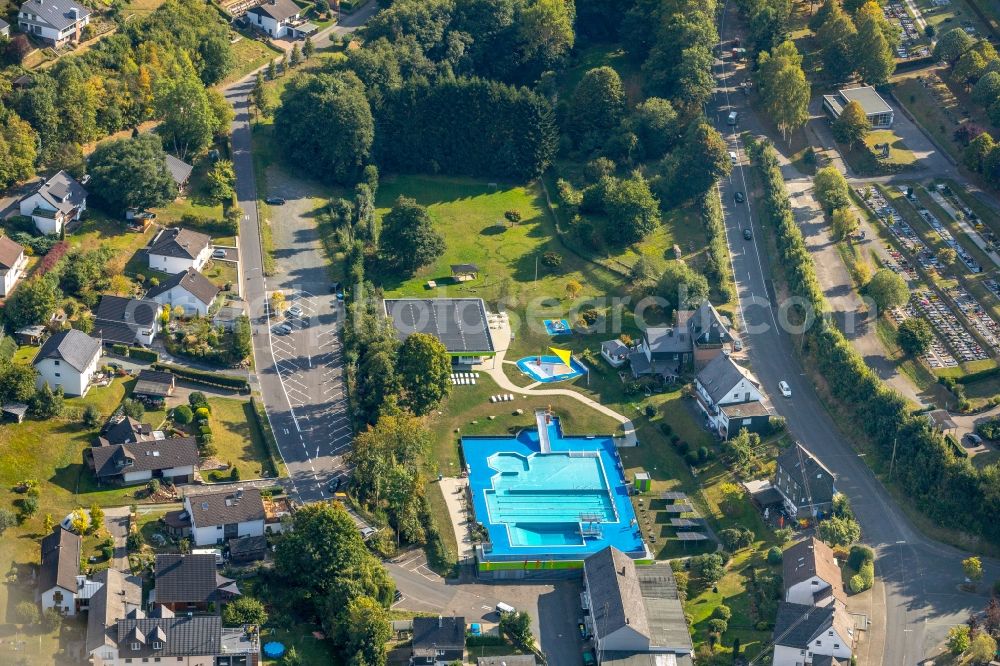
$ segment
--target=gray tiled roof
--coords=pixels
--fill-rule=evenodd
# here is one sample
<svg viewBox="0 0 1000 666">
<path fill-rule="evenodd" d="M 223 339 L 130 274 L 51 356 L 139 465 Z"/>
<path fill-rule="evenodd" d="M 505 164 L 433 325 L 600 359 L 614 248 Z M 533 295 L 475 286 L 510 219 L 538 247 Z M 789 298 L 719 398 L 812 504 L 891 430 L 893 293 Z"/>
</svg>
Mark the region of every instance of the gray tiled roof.
<svg viewBox="0 0 1000 666">
<path fill-rule="evenodd" d="M 152 255 L 161 255 L 170 257 L 195 259 L 204 248 L 210 244 L 211 240 L 209 236 L 188 229 L 175 227 L 165 229 L 155 238 L 153 244 L 148 248 L 148 253 Z"/>
<path fill-rule="evenodd" d="M 165 554 L 156 556 L 155 571 L 156 602 L 163 604 L 176 603 L 205 603 L 219 600 L 218 590 L 234 581 L 218 574 L 215 556 L 211 554 Z"/>
<path fill-rule="evenodd" d="M 124 323 L 130 326 L 140 326 L 147 327 L 153 325 L 158 312 L 162 307 L 159 303 L 146 299 L 140 299 L 128 298 L 111 295 L 103 295 L 95 312 L 95 319 Z"/>
<path fill-rule="evenodd" d="M 117 640 L 120 658 L 198 656 L 211 656 L 221 654 L 222 620 L 219 616 L 182 616 L 169 618 L 153 618 L 149 617 L 120 619 L 117 623 Z M 153 646 L 157 630 L 162 630 L 162 648 L 156 651 Z M 139 650 L 133 650 L 133 643 L 139 643 Z"/>
<path fill-rule="evenodd" d="M 822 606 L 811 606 L 780 601 L 774 628 L 774 644 L 799 649 L 806 649 L 811 641 L 830 629 L 835 630 L 843 640 L 853 642 L 853 637 L 850 633 L 853 628 L 852 620 L 841 604 L 835 603 Z"/>
<path fill-rule="evenodd" d="M 87 192 L 80 183 L 65 171 L 59 171 L 48 180 L 42 183 L 37 191 L 49 204 L 64 214 L 68 214 L 85 202 L 87 196 Z M 80 7 L 68 0 L 59 0 L 55 2 L 46 2 L 43 7 L 54 15 L 58 15 L 57 5 L 65 7 L 66 3 Z M 21 7 L 23 11 L 26 6 L 39 4 L 37 0 L 32 0 Z M 57 26 L 61 29 L 70 24 L 73 20 L 68 20 L 65 25 Z M 81 7 L 83 12 L 90 14 L 90 10 Z M 48 16 L 43 15 L 48 22 Z"/>
<path fill-rule="evenodd" d="M 151 289 L 146 294 L 147 298 L 153 298 L 170 290 L 178 285 L 206 305 L 210 305 L 221 290 L 211 282 L 201 273 L 190 267 L 187 271 L 175 274 L 170 278 L 162 282 L 158 286 Z"/>
<path fill-rule="evenodd" d="M 57 333 L 47 339 L 34 359 L 34 363 L 46 359 L 59 359 L 64 361 L 79 372 L 83 372 L 95 357 L 99 356 L 101 352 L 101 345 L 99 341 L 76 329 L 68 329 Z"/>
<path fill-rule="evenodd" d="M 191 509 L 191 519 L 193 527 L 202 527 L 231 524 L 265 519 L 264 507 L 259 489 L 250 487 L 242 489 L 230 489 L 219 491 L 188 493 Z"/>
<path fill-rule="evenodd" d="M 163 470 L 177 467 L 196 466 L 198 462 L 198 447 L 194 437 L 178 437 L 169 439 L 151 440 L 134 443 L 94 447 L 92 451 L 96 476 L 102 478 L 115 476 L 130 472 Z"/>
<path fill-rule="evenodd" d="M 193 166 L 170 154 L 166 154 L 166 165 L 173 179 L 178 186 L 184 185 L 189 178 L 193 170 Z"/>
<path fill-rule="evenodd" d="M 608 635 L 626 626 L 640 634 L 650 638 L 650 629 L 644 609 L 641 589 L 634 562 L 620 550 L 610 546 L 586 558 L 584 562 L 585 574 L 591 600 L 594 624 L 603 635 Z"/>
<path fill-rule="evenodd" d="M 80 18 L 90 15 L 92 10 L 71 0 L 29 0 L 21 5 L 20 11 L 36 15 L 45 22 L 60 30 L 64 29 L 74 24 L 78 19 L 74 17 L 71 10 L 76 9 Z"/>
<path fill-rule="evenodd" d="M 655 356 L 661 354 L 679 354 L 691 352 L 691 340 L 687 332 L 682 329 L 678 330 L 670 327 L 650 327 L 645 330 L 643 334 L 651 353 Z"/>
<path fill-rule="evenodd" d="M 615 651 L 604 651 L 601 656 L 601 666 L 693 666 L 693 660 L 691 654 L 681 653 L 662 653 Z"/>
<path fill-rule="evenodd" d="M 745 378 L 756 387 L 760 386 L 759 382 L 750 371 L 733 361 L 728 355 L 720 354 L 711 361 L 697 374 L 697 380 L 706 390 L 714 402 L 718 402 L 728 394 L 730 390 Z"/>
<path fill-rule="evenodd" d="M 106 645 L 114 646 L 117 638 L 117 620 L 125 618 L 128 612 L 141 606 L 142 600 L 141 579 L 134 577 L 127 577 L 116 569 L 107 569 L 95 574 L 93 580 L 101 584 L 101 588 L 91 597 L 88 611 L 86 644 L 88 653 Z"/>
<path fill-rule="evenodd" d="M 805 491 L 808 484 L 808 494 L 813 504 L 819 504 L 832 501 L 835 492 L 835 476 L 831 471 L 800 443 L 796 442 L 793 446 L 789 447 L 780 453 L 777 458 L 777 474 L 787 473 L 793 482 Z"/>
<path fill-rule="evenodd" d="M 692 339 L 699 343 L 706 344 L 721 344 L 733 340 L 730 331 L 730 323 L 728 319 L 719 314 L 715 307 L 710 303 L 705 301 L 687 318 L 687 329 Z"/>
<path fill-rule="evenodd" d="M 80 536 L 57 525 L 52 533 L 44 537 L 41 541 L 41 564 L 39 572 L 38 585 L 40 591 L 46 591 L 57 586 L 67 590 L 75 592 L 77 588 L 76 577 L 80 572 L 80 562 L 81 540 Z"/>
<path fill-rule="evenodd" d="M 23 251 L 23 247 L 5 235 L 0 237 L 0 268 L 9 270 L 15 266 Z"/>
<path fill-rule="evenodd" d="M 135 385 L 133 389 L 133 394 L 152 396 L 167 396 L 175 385 L 174 375 L 170 373 L 166 372 L 143 369 L 139 374 Z"/>
<path fill-rule="evenodd" d="M 266 0 L 262 3 L 248 12 L 270 17 L 277 21 L 282 21 L 301 12 L 303 10 L 291 0 Z"/>
<path fill-rule="evenodd" d="M 432 648 L 446 650 L 465 648 L 465 630 L 466 626 L 464 617 L 437 616 L 439 617 L 414 617 L 413 622 L 412 647 L 415 652 L 421 649 Z"/>
<path fill-rule="evenodd" d="M 153 438 L 151 426 L 128 416 L 126 416 L 117 422 L 106 425 L 101 432 L 100 439 L 102 444 L 111 445 L 149 440 Z"/>
</svg>

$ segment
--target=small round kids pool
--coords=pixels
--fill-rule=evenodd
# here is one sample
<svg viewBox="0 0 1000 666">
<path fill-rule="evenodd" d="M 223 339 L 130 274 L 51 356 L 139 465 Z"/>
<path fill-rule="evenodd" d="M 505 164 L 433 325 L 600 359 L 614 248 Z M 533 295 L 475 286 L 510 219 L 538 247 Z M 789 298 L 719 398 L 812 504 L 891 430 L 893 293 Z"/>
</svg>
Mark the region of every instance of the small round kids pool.
<svg viewBox="0 0 1000 666">
<path fill-rule="evenodd" d="M 537 381 L 545 383 L 563 381 L 575 378 L 586 373 L 588 369 L 575 359 L 571 357 L 571 366 L 567 366 L 561 359 L 554 355 L 524 357 L 517 361 L 518 368 L 525 374 Z"/>
</svg>

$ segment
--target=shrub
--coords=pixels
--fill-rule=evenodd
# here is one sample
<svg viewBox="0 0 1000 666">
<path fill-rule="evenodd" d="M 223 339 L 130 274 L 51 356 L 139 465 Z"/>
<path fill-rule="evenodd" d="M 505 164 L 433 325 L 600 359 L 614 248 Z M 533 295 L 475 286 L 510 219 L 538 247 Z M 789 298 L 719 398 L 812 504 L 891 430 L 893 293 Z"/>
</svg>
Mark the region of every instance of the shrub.
<svg viewBox="0 0 1000 666">
<path fill-rule="evenodd" d="M 850 578 L 849 582 L 849 586 L 852 593 L 856 594 L 861 592 L 865 590 L 864 582 L 860 574 L 856 574 Z"/>
<path fill-rule="evenodd" d="M 699 448 L 697 453 L 699 462 L 704 463 L 708 461 L 710 457 L 710 450 L 706 447 L 703 446 Z"/>
<path fill-rule="evenodd" d="M 140 550 L 145 543 L 141 532 L 137 530 L 133 530 L 128 535 L 126 543 L 127 547 L 130 552 L 136 552 Z"/>
<path fill-rule="evenodd" d="M 692 452 L 689 452 L 684 455 L 684 459 L 687 464 L 692 467 L 696 466 L 698 462 L 698 457 L 696 453 Z"/>
<path fill-rule="evenodd" d="M 866 546 L 858 544 L 851 547 L 847 562 L 850 567 L 856 571 L 860 571 L 862 565 L 866 562 L 873 562 L 874 556 L 873 550 Z"/>
<path fill-rule="evenodd" d="M 720 635 L 726 632 L 728 628 L 728 624 L 726 620 L 716 618 L 709 620 L 708 625 L 709 632 Z"/>
<path fill-rule="evenodd" d="M 18 603 L 15 608 L 15 615 L 19 623 L 26 625 L 37 625 L 40 621 L 40 613 L 35 603 L 27 600 Z"/>
<path fill-rule="evenodd" d="M 541 259 L 541 263 L 548 268 L 556 268 L 560 266 L 563 260 L 561 255 L 555 252 L 544 252 Z"/>
<path fill-rule="evenodd" d="M 732 612 L 730 608 L 723 604 L 721 604 L 713 610 L 712 617 L 724 620 L 728 622 L 732 616 Z"/>
<path fill-rule="evenodd" d="M 112 352 L 118 355 L 127 357 L 129 353 L 128 345 L 119 343 L 112 344 Z"/>
<path fill-rule="evenodd" d="M 102 415 L 95 405 L 89 405 L 84 409 L 82 420 L 84 425 L 88 428 L 92 429 L 98 427 Z"/>
<path fill-rule="evenodd" d="M 159 356 L 156 351 L 139 347 L 128 347 L 128 357 L 138 360 L 147 361 L 155 363 L 159 360 Z"/>
<path fill-rule="evenodd" d="M 976 425 L 975 429 L 977 434 L 986 439 L 993 440 L 1000 439 L 1000 419 L 994 418 Z"/>
<path fill-rule="evenodd" d="M 772 565 L 777 565 L 782 563 L 783 558 L 783 554 L 781 550 L 777 547 L 771 547 L 767 552 L 767 562 Z"/>
<path fill-rule="evenodd" d="M 187 405 L 179 405 L 173 409 L 173 417 L 176 422 L 183 425 L 190 424 L 193 419 L 193 414 L 191 408 Z"/>
<path fill-rule="evenodd" d="M 666 422 L 662 422 L 659 427 L 660 427 L 661 431 L 664 435 L 669 436 L 672 434 L 672 426 Z"/>
</svg>

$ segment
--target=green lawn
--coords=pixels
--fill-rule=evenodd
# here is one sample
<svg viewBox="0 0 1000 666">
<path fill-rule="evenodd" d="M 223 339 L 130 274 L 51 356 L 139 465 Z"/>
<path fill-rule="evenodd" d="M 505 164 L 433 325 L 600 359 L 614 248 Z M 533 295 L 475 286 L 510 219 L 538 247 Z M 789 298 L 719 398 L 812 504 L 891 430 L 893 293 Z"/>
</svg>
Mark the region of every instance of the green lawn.
<svg viewBox="0 0 1000 666">
<path fill-rule="evenodd" d="M 236 64 L 232 72 L 228 75 L 218 84 L 218 88 L 224 88 L 230 84 L 241 79 L 248 74 L 266 65 L 270 60 L 280 56 L 282 52 L 258 39 L 243 36 L 237 42 L 231 45 L 234 58 Z"/>
<path fill-rule="evenodd" d="M 908 166 L 913 164 L 916 160 L 915 156 L 911 150 L 907 148 L 903 140 L 890 130 L 873 130 L 865 138 L 865 142 L 868 147 L 873 150 L 877 144 L 889 143 L 889 156 L 886 161 L 887 163 Z"/>
<path fill-rule="evenodd" d="M 152 226 L 143 233 L 128 232 L 124 221 L 114 220 L 96 209 L 88 209 L 82 225 L 73 232 L 67 235 L 67 240 L 73 248 L 80 248 L 84 250 L 92 250 L 102 247 L 109 247 L 116 252 L 108 268 L 111 273 L 124 271 L 127 264 L 139 250 L 146 246 L 156 231 Z"/>
<path fill-rule="evenodd" d="M 298 624 L 293 629 L 289 629 L 267 626 L 262 629 L 261 640 L 262 645 L 272 641 L 282 642 L 288 648 L 295 648 L 303 664 L 330 664 L 335 663 L 334 656 L 328 641 L 315 638 L 312 634 L 313 631 L 322 631 L 320 627 L 306 624 Z M 262 664 L 280 664 L 281 660 L 268 659 L 262 655 Z"/>
<path fill-rule="evenodd" d="M 211 409 L 210 425 L 218 452 L 215 457 L 238 468 L 242 479 L 260 478 L 264 472 L 271 477 L 276 476 L 276 472 L 271 467 L 266 447 L 257 430 L 251 424 L 253 418 L 251 402 L 232 398 L 210 397 L 209 402 Z"/>
<path fill-rule="evenodd" d="M 158 222 L 164 225 L 176 225 L 184 215 L 191 215 L 206 219 L 216 223 L 221 223 L 223 219 L 223 208 L 221 203 L 209 196 L 208 187 L 206 176 L 212 165 L 206 154 L 187 158 L 192 163 L 193 169 L 186 188 L 186 192 L 180 197 L 160 208 L 154 210 L 157 215 Z M 207 233 L 211 231 L 198 229 Z"/>
</svg>

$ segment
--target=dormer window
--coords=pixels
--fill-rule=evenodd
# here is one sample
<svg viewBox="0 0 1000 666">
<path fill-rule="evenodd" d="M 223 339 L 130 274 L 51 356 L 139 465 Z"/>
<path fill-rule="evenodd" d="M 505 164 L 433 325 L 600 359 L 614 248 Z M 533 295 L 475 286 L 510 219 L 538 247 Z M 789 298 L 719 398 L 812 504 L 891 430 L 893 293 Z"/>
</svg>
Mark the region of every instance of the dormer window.
<svg viewBox="0 0 1000 666">
<path fill-rule="evenodd" d="M 155 650 L 160 650 L 162 649 L 163 645 L 162 643 L 157 641 L 152 643 L 152 649 Z"/>
<path fill-rule="evenodd" d="M 132 642 L 131 647 L 132 651 L 136 651 L 136 652 L 140 650 L 140 644 L 137 642 Z"/>
</svg>

